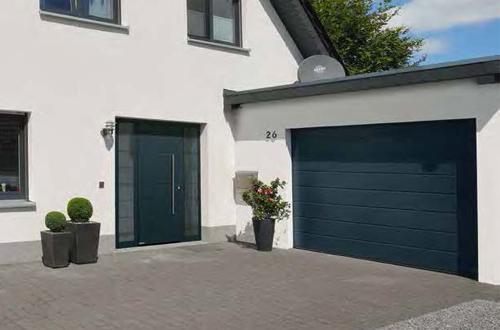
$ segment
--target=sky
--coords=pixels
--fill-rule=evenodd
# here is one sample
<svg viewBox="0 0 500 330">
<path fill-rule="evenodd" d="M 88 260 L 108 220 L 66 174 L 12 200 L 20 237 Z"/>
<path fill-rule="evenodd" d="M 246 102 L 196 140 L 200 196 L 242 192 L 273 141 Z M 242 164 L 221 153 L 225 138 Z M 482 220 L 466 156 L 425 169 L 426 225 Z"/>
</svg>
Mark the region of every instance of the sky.
<svg viewBox="0 0 500 330">
<path fill-rule="evenodd" d="M 500 0 L 394 0 L 393 4 L 402 6 L 400 14 L 391 21 L 390 26 L 406 25 L 411 27 L 413 36 L 426 39 L 422 52 L 428 55 L 427 60 L 422 64 L 430 64 L 496 55 L 500 55 Z"/>
</svg>

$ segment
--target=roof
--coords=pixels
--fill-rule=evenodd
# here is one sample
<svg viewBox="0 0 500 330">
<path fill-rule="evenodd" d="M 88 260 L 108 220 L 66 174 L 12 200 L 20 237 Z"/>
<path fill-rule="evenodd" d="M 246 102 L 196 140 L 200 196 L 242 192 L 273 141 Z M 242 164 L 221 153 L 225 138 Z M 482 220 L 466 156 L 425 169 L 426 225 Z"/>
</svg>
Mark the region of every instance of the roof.
<svg viewBox="0 0 500 330">
<path fill-rule="evenodd" d="M 333 57 L 342 62 L 342 59 L 329 38 L 314 9 L 308 0 L 269 0 L 282 21 L 291 37 L 294 41 L 304 58 L 316 55 L 327 55 Z"/>
<path fill-rule="evenodd" d="M 243 91 L 224 90 L 224 96 L 225 104 L 235 106 L 243 104 L 312 96 L 376 89 L 434 82 L 473 78 L 478 78 L 478 84 L 500 83 L 500 55 L 455 62 L 451 62 L 434 65 L 422 66 L 388 71 L 340 78 L 309 83 L 298 83 L 273 87 Z"/>
</svg>

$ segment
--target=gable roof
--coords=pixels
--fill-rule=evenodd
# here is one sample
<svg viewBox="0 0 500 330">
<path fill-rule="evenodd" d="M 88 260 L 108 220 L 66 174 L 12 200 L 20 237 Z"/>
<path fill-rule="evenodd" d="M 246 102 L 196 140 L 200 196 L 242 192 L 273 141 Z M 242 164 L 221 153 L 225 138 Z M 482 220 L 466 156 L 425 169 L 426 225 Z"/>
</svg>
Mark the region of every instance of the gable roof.
<svg viewBox="0 0 500 330">
<path fill-rule="evenodd" d="M 327 55 L 335 58 L 342 63 L 342 59 L 332 43 L 328 35 L 315 12 L 309 0 L 270 0 L 271 3 L 303 56 L 305 58 L 315 55 Z"/>
</svg>

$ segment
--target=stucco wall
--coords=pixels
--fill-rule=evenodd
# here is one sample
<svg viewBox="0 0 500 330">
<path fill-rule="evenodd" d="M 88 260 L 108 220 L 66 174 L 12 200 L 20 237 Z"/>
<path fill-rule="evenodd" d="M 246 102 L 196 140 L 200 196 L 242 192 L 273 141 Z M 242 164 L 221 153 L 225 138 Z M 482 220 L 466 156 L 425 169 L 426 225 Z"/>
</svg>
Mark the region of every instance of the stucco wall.
<svg viewBox="0 0 500 330">
<path fill-rule="evenodd" d="M 477 120 L 479 248 L 479 275 L 482 282 L 500 284 L 500 155 L 500 84 L 478 85 L 474 79 L 462 80 L 339 94 L 244 105 L 233 112 L 234 118 L 233 130 L 236 141 L 236 170 L 259 171 L 260 179 L 269 180 L 278 176 L 291 183 L 291 160 L 289 144 L 290 129 L 298 128 L 406 122 L 473 118 Z M 250 221 L 251 210 L 246 206 L 237 206 L 238 223 L 237 232 L 242 239 L 252 240 Z M 293 248 L 292 220 L 279 224 L 275 245 L 284 248 Z M 275 142 L 264 139 L 266 131 L 276 131 L 279 137 Z M 291 184 L 286 195 L 291 199 Z"/>
<path fill-rule="evenodd" d="M 114 148 L 107 149 L 100 132 L 107 121 L 122 117 L 205 123 L 202 138 L 202 226 L 222 226 L 235 224 L 235 207 L 232 201 L 232 180 L 234 172 L 234 140 L 223 109 L 222 89 L 246 89 L 292 82 L 296 79 L 297 61 L 301 60 L 299 53 L 267 0 L 243 1 L 243 47 L 252 49 L 249 54 L 192 45 L 187 42 L 186 0 L 171 1 L 149 0 L 146 5 L 143 1 L 122 0 L 123 25 L 131 27 L 129 33 L 57 19 L 40 17 L 37 0 L 4 1 L 0 13 L 0 111 L 30 112 L 28 149 L 29 157 L 29 198 L 36 203 L 36 212 L 0 211 L 0 243 L 38 240 L 45 212 L 55 209 L 64 210 L 68 200 L 76 194 L 90 198 L 95 206 L 94 220 L 102 222 L 102 235 L 113 235 L 115 231 Z M 99 180 L 105 182 L 106 189 L 98 189 Z"/>
</svg>

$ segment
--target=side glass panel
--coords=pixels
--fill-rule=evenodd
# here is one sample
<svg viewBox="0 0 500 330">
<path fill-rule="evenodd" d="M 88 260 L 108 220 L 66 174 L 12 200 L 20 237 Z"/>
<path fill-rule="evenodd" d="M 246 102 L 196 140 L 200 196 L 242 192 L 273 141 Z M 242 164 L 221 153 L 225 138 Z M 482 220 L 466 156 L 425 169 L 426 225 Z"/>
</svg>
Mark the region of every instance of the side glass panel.
<svg viewBox="0 0 500 330">
<path fill-rule="evenodd" d="M 184 214 L 184 239 L 187 241 L 200 239 L 201 234 L 200 231 L 200 182 L 199 143 L 199 127 L 186 127 L 184 131 Z"/>
<path fill-rule="evenodd" d="M 10 115 L 0 115 L 0 199 L 11 199 L 24 198 L 23 183 L 24 161 L 24 116 Z"/>
<path fill-rule="evenodd" d="M 88 0 L 89 2 L 89 15 L 92 16 L 111 20 L 113 19 L 114 7 L 114 0 Z"/>
<path fill-rule="evenodd" d="M 65 11 L 70 12 L 72 9 L 71 2 L 73 1 L 69 0 L 41 0 L 41 4 L 42 8 L 49 10 Z"/>
<path fill-rule="evenodd" d="M 220 41 L 234 44 L 236 41 L 236 28 L 235 7 L 238 3 L 233 0 L 213 0 L 213 39 Z"/>
<path fill-rule="evenodd" d="M 188 34 L 192 36 L 207 38 L 208 37 L 207 28 L 208 23 L 207 19 L 208 19 L 207 11 L 208 7 L 207 2 L 209 0 L 188 0 Z"/>
<path fill-rule="evenodd" d="M 135 202 L 134 180 L 135 176 L 135 164 L 133 136 L 134 136 L 134 123 L 119 123 L 117 136 L 118 142 L 118 215 L 118 229 L 119 227 L 118 240 L 120 244 L 122 244 L 135 241 L 135 210 L 134 206 Z"/>
</svg>

